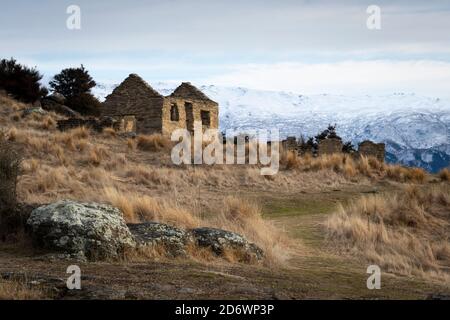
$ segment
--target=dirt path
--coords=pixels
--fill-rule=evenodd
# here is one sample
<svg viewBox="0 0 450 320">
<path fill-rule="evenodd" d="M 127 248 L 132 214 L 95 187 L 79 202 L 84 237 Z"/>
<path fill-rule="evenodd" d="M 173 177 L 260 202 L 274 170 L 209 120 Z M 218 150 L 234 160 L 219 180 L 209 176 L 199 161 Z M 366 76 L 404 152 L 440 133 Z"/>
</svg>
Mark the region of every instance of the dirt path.
<svg viewBox="0 0 450 320">
<path fill-rule="evenodd" d="M 443 287 L 436 283 L 432 284 L 416 278 L 410 278 L 383 273 L 381 290 L 368 290 L 366 286 L 367 274 L 367 263 L 354 257 L 338 255 L 330 249 L 330 245 L 326 240 L 324 224 L 328 216 L 335 211 L 339 204 L 344 204 L 365 194 L 388 192 L 392 192 L 392 186 L 386 185 L 362 186 L 358 188 L 344 188 L 327 192 L 307 193 L 291 196 L 291 199 L 267 199 L 265 215 L 268 219 L 272 219 L 278 227 L 284 228 L 291 237 L 299 240 L 299 249 L 290 260 L 290 265 L 308 279 L 315 279 L 319 296 L 326 295 L 330 298 L 351 298 L 355 297 L 366 298 L 422 299 L 433 293 L 449 293 L 448 287 Z"/>
</svg>

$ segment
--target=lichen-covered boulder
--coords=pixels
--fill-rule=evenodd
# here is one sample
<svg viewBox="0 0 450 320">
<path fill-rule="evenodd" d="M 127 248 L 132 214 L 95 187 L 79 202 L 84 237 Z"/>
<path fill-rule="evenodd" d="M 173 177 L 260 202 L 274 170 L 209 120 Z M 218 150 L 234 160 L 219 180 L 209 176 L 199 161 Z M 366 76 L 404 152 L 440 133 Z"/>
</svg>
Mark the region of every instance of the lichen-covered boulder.
<svg viewBox="0 0 450 320">
<path fill-rule="evenodd" d="M 56 113 L 70 117 L 80 117 L 79 113 L 66 106 L 63 103 L 57 102 L 62 100 L 60 99 L 56 99 L 49 97 L 47 97 L 41 100 L 42 108 L 47 111 L 52 111 Z"/>
<path fill-rule="evenodd" d="M 54 251 L 75 255 L 81 257 L 85 257 L 90 260 L 96 260 L 120 257 L 125 249 L 135 247 L 135 242 L 123 218 L 123 214 L 119 209 L 106 205 L 94 203 L 83 203 L 67 200 L 63 200 L 48 205 L 42 206 L 33 210 L 27 222 L 32 234 L 33 241 L 36 246 Z"/>
<path fill-rule="evenodd" d="M 22 113 L 22 117 L 26 117 L 32 114 L 46 115 L 47 113 L 40 105 L 39 106 L 35 106 L 25 109 Z"/>
<path fill-rule="evenodd" d="M 186 231 L 166 224 L 152 222 L 145 222 L 147 223 L 133 224 L 128 224 L 130 231 L 134 237 L 138 248 L 153 246 L 154 247 L 159 246 L 163 248 L 169 256 L 175 257 L 178 256 L 185 256 L 187 245 L 192 242 L 191 234 Z"/>
<path fill-rule="evenodd" d="M 244 259 L 253 259 L 260 260 L 263 258 L 264 254 L 263 250 L 256 245 L 250 242 L 242 236 L 236 233 L 219 229 L 203 227 L 203 228 L 190 229 L 190 231 L 197 245 L 201 247 L 209 247 L 216 255 L 221 255 L 228 249 L 238 251 L 243 254 Z"/>
</svg>

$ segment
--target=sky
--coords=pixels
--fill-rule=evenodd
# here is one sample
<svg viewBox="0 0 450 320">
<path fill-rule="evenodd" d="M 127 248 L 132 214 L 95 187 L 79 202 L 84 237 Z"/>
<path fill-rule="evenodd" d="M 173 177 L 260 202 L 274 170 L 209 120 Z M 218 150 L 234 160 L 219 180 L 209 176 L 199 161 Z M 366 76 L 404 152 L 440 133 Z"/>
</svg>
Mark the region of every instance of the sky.
<svg viewBox="0 0 450 320">
<path fill-rule="evenodd" d="M 385 94 L 401 92 L 440 97 L 450 97 L 450 0 L 409 1 L 363 0 L 336 1 L 314 0 L 130 0 L 126 1 L 110 0 L 20 0 L 10 1 L 0 0 L 0 58 L 15 57 L 19 62 L 36 67 L 49 79 L 63 68 L 84 65 L 97 82 L 118 83 L 131 73 L 137 73 L 149 82 L 168 81 L 190 81 L 197 84 L 231 86 L 239 86 L 256 89 L 296 92 L 300 94 Z M 80 8 L 80 29 L 67 29 L 67 20 L 73 17 L 66 9 L 72 4 Z M 366 22 L 373 14 L 366 11 L 371 4 L 380 7 L 380 29 L 369 29 Z"/>
</svg>

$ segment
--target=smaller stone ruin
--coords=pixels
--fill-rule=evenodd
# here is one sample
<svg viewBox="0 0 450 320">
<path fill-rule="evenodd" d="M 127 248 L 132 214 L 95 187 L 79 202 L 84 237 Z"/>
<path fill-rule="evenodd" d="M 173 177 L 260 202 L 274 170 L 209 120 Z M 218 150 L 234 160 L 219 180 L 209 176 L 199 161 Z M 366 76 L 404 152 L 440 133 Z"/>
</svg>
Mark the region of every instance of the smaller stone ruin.
<svg viewBox="0 0 450 320">
<path fill-rule="evenodd" d="M 342 153 L 343 148 L 343 144 L 341 140 L 333 138 L 323 139 L 318 144 L 317 152 L 312 152 L 312 150 L 302 150 L 302 143 L 294 137 L 287 137 L 287 139 L 283 140 L 282 143 L 284 150 L 296 152 L 301 155 L 310 152 L 315 156 L 328 155 L 338 153 Z M 371 141 L 367 140 L 359 144 L 358 151 L 352 152 L 352 156 L 356 159 L 359 159 L 360 156 L 373 157 L 377 159 L 381 162 L 385 161 L 385 143 L 375 143 Z"/>
<path fill-rule="evenodd" d="M 379 161 L 384 162 L 385 160 L 385 144 L 383 143 L 375 143 L 371 141 L 367 140 L 359 144 L 358 151 L 359 155 L 365 156 L 368 157 L 374 157 L 378 159 Z"/>
<path fill-rule="evenodd" d="M 342 152 L 343 144 L 341 140 L 333 138 L 329 138 L 331 139 L 325 139 L 321 140 L 318 144 L 318 154 L 319 156 L 324 155 L 329 155 Z"/>
<path fill-rule="evenodd" d="M 282 145 L 285 150 L 292 151 L 298 151 L 299 147 L 296 137 L 290 136 L 291 137 L 287 137 L 287 139 L 282 141 Z"/>
</svg>

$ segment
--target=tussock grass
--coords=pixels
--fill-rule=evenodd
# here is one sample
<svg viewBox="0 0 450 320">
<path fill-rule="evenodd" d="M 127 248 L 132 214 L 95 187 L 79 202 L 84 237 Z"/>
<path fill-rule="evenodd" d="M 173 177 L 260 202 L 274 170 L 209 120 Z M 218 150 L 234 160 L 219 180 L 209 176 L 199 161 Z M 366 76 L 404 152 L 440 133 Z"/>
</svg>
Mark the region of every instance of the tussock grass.
<svg viewBox="0 0 450 320">
<path fill-rule="evenodd" d="M 1 280 L 0 278 L 0 300 L 36 300 L 43 299 L 47 298 L 47 297 L 44 291 L 37 288 L 32 288 L 28 285 L 20 281 L 10 280 L 11 281 Z"/>
<path fill-rule="evenodd" d="M 338 245 L 338 250 L 342 249 L 363 256 L 371 262 L 377 264 L 385 271 L 408 275 L 416 275 L 450 281 L 448 270 L 450 266 L 449 251 L 450 223 L 450 188 L 441 186 L 428 189 L 420 189 L 414 186 L 410 186 L 397 194 L 368 196 L 363 197 L 345 207 L 341 206 L 335 214 L 329 218 L 326 224 L 329 241 Z"/>
<path fill-rule="evenodd" d="M 317 157 L 313 157 L 309 154 L 301 156 L 294 152 L 290 151 L 283 151 L 280 161 L 286 170 L 296 170 L 304 172 L 314 171 L 331 170 L 344 176 L 349 179 L 358 177 L 379 178 L 384 178 L 403 183 L 425 183 L 427 175 L 425 171 L 420 168 L 409 168 L 398 165 L 392 165 L 386 164 L 373 157 L 360 156 L 358 159 L 346 154 L 340 154 L 324 155 Z"/>
<path fill-rule="evenodd" d="M 116 137 L 116 132 L 113 128 L 109 127 L 102 129 L 103 136 L 104 135 L 106 137 Z"/>
<path fill-rule="evenodd" d="M 212 220 L 213 225 L 223 229 L 232 231 L 244 235 L 248 240 L 257 244 L 264 250 L 266 257 L 265 263 L 273 266 L 286 263 L 291 253 L 289 248 L 291 244 L 289 240 L 282 231 L 276 227 L 269 221 L 262 218 L 262 209 L 257 203 L 248 199 L 241 198 L 234 196 L 230 196 L 225 198 L 219 215 Z M 230 256 L 235 256 L 232 252 Z"/>
<path fill-rule="evenodd" d="M 42 120 L 42 122 L 40 125 L 40 127 L 44 130 L 56 130 L 57 125 L 56 121 L 53 117 L 49 116 L 45 116 Z"/>
<path fill-rule="evenodd" d="M 439 178 L 443 181 L 450 181 L 450 170 L 446 168 L 444 169 L 442 169 L 438 174 Z"/>
<path fill-rule="evenodd" d="M 186 228 L 193 228 L 201 225 L 201 221 L 198 217 L 188 210 L 176 204 L 169 204 L 169 202 L 161 199 L 157 199 L 149 196 L 135 194 L 127 192 L 120 192 L 119 190 L 111 188 L 104 188 L 103 193 L 105 198 L 110 203 L 123 211 L 125 220 L 129 223 L 135 223 L 147 221 L 156 221 Z"/>
<path fill-rule="evenodd" d="M 141 150 L 146 151 L 155 152 L 163 150 L 167 150 L 170 148 L 171 144 L 170 140 L 166 137 L 160 134 L 154 134 L 150 135 L 141 135 L 137 137 L 137 147 Z"/>
<path fill-rule="evenodd" d="M 108 150 L 105 147 L 97 145 L 95 145 L 91 147 L 87 156 L 86 162 L 94 166 L 98 166 L 105 160 L 110 158 L 110 154 Z"/>
</svg>

